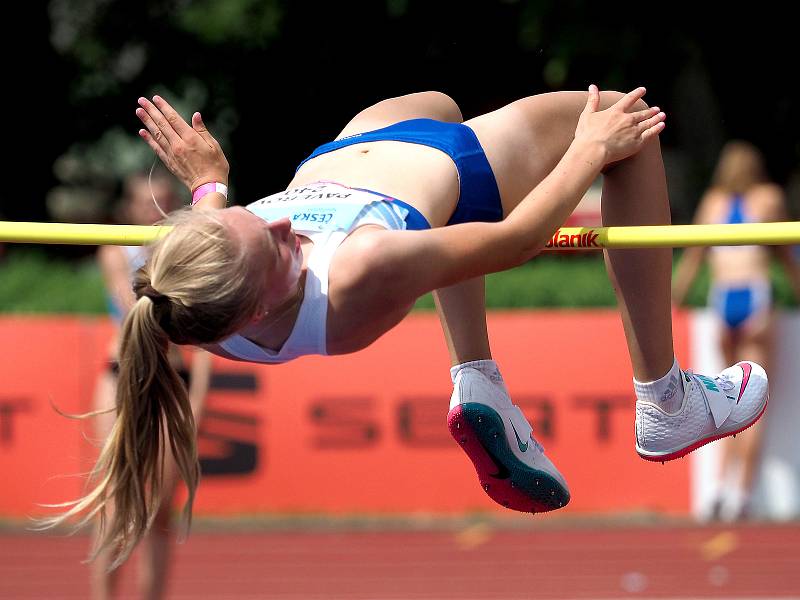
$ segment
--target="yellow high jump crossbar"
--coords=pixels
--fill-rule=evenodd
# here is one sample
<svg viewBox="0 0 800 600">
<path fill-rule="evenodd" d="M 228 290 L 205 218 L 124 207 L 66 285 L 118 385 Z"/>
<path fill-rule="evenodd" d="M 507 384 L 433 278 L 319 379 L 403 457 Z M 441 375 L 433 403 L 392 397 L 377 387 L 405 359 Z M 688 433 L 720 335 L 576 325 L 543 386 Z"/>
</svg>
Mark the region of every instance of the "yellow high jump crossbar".
<svg viewBox="0 0 800 600">
<path fill-rule="evenodd" d="M 546 245 L 545 250 L 575 250 L 701 246 L 742 245 L 777 245 L 800 244 L 800 221 L 750 224 L 637 226 L 617 227 L 563 227 L 558 229 Z M 167 233 L 172 228 L 168 226 L 149 226 L 18 222 L 0 221 L 0 242 L 52 244 L 101 245 L 143 245 Z"/>
</svg>

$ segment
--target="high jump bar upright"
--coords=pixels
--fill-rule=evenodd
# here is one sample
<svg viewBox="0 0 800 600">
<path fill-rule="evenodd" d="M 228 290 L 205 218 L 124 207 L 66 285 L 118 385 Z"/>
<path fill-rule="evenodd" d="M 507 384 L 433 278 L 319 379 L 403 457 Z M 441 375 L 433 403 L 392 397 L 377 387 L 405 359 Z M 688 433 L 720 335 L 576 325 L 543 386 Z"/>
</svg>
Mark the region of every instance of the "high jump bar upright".
<svg viewBox="0 0 800 600">
<path fill-rule="evenodd" d="M 800 221 L 750 224 L 637 226 L 617 227 L 563 227 L 558 229 L 546 244 L 545 250 L 576 250 L 669 247 L 738 245 L 777 245 L 800 244 Z M 0 221 L 0 242 L 91 245 L 143 245 L 167 233 L 172 227 L 165 226 L 107 225 Z"/>
</svg>

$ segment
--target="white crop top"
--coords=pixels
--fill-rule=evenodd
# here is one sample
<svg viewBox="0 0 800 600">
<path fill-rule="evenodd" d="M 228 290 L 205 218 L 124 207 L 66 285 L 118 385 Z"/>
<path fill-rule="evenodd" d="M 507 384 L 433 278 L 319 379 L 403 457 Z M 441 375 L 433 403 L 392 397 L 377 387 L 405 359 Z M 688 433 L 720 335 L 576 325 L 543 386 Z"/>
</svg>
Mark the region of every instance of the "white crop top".
<svg viewBox="0 0 800 600">
<path fill-rule="evenodd" d="M 350 233 L 360 226 L 375 225 L 394 230 L 405 229 L 408 210 L 390 198 L 372 191 L 350 188 L 331 182 L 324 181 L 274 194 L 250 204 L 245 209 L 268 221 L 289 217 L 295 232 L 312 239 L 313 247 L 308 259 L 304 295 L 294 327 L 284 345 L 277 351 L 262 347 L 239 334 L 235 334 L 220 342 L 219 346 L 228 353 L 242 360 L 263 363 L 281 363 L 309 354 L 326 355 L 326 331 L 328 300 L 328 273 L 330 264 L 338 247 Z"/>
</svg>

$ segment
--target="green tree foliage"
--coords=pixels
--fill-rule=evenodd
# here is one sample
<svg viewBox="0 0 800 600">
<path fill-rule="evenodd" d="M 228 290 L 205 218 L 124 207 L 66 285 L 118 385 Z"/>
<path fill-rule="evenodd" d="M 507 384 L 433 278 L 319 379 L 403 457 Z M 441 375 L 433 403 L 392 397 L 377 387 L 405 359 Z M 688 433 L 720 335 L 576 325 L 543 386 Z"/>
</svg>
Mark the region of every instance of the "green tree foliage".
<svg viewBox="0 0 800 600">
<path fill-rule="evenodd" d="M 580 0 L 488 0 L 481 2 L 405 0 L 357 0 L 341 2 L 290 2 L 286 0 L 140 0 L 49 0 L 48 44 L 58 53 L 53 66 L 65 76 L 64 88 L 48 89 L 55 102 L 68 104 L 69 121 L 62 124 L 73 144 L 63 152 L 45 148 L 44 157 L 69 156 L 74 163 L 88 163 L 62 183 L 86 186 L 99 179 L 117 180 L 123 171 L 149 166 L 136 136 L 135 101 L 140 94 L 163 93 L 187 114 L 200 109 L 230 155 L 234 188 L 243 202 L 279 188 L 310 149 L 334 135 L 361 107 L 384 97 L 421 89 L 441 89 L 458 99 L 467 117 L 494 108 L 519 96 L 556 89 L 585 89 L 590 81 L 611 89 L 647 84 L 652 99 L 667 109 L 670 119 L 663 143 L 678 150 L 671 164 L 675 177 L 673 200 L 679 222 L 688 220 L 722 143 L 731 137 L 748 137 L 766 150 L 775 176 L 784 183 L 799 162 L 796 87 L 784 72 L 780 57 L 790 52 L 794 27 L 764 4 L 723 23 L 720 10 L 679 3 L 662 10 Z M 101 145 L 106 160 L 98 161 L 86 146 Z M 127 131 L 127 138 L 115 134 L 110 145 L 108 130 Z"/>
</svg>

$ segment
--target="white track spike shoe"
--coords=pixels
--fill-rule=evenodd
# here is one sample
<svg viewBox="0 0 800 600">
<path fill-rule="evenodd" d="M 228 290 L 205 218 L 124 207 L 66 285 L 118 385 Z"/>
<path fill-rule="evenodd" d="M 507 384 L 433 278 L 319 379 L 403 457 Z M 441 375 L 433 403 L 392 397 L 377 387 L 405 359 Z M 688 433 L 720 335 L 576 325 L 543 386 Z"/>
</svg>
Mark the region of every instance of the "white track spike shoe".
<svg viewBox="0 0 800 600">
<path fill-rule="evenodd" d="M 475 368 L 464 367 L 456 374 L 447 425 L 451 434 L 473 463 L 484 491 L 498 504 L 511 509 L 524 512 L 545 512 L 564 507 L 570 500 L 570 493 L 563 477 L 544 453 L 542 446 L 533 438 L 531 426 L 519 408 L 513 404 L 498 373 L 496 383 Z"/>
<path fill-rule="evenodd" d="M 744 361 L 724 370 L 714 378 L 683 371 L 685 393 L 683 402 L 678 412 L 668 414 L 656 404 L 637 400 L 635 428 L 637 453 L 644 459 L 652 461 L 665 461 L 679 458 L 704 445 L 721 438 L 737 434 L 753 425 L 765 411 L 768 400 L 768 380 L 764 369 L 756 363 Z"/>
</svg>

